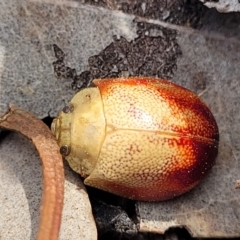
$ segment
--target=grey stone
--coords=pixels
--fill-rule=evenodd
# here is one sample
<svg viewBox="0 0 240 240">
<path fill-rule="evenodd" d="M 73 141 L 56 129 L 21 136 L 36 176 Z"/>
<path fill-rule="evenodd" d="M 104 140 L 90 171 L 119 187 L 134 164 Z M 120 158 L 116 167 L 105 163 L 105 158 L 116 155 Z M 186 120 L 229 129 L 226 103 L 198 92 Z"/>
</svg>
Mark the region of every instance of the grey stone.
<svg viewBox="0 0 240 240">
<path fill-rule="evenodd" d="M 0 79 L 1 83 L 0 94 L 0 115 L 4 114 L 8 108 L 9 103 L 13 103 L 35 114 L 41 118 L 51 115 L 56 116 L 63 106 L 71 99 L 74 94 L 69 83 L 59 81 L 54 75 L 52 63 L 57 59 L 54 56 L 52 45 L 57 43 L 59 46 L 64 48 L 67 53 L 66 60 L 68 64 L 75 67 L 79 73 L 86 69 L 89 57 L 98 53 L 100 49 L 111 43 L 113 35 L 122 36 L 129 40 L 136 36 L 134 29 L 133 16 L 128 17 L 120 12 L 113 12 L 100 8 L 94 8 L 71 1 L 59 2 L 54 0 L 45 2 L 24 0 L 20 1 L 13 0 L 7 1 L 0 1 Z"/>
<path fill-rule="evenodd" d="M 211 109 L 218 123 L 220 134 L 219 154 L 216 163 L 210 174 L 198 187 L 176 199 L 160 203 L 137 203 L 138 218 L 140 223 L 140 231 L 162 233 L 171 226 L 184 226 L 196 237 L 240 237 L 239 189 L 235 189 L 235 182 L 239 179 L 240 173 L 240 119 L 239 110 L 240 96 L 239 69 L 240 52 L 239 23 L 232 28 L 221 26 L 220 32 L 218 26 L 211 31 L 215 24 L 203 26 L 203 31 L 198 31 L 182 26 L 178 26 L 146 18 L 138 18 L 139 22 L 147 22 L 144 32 L 146 36 L 164 39 L 159 43 L 169 42 L 168 52 L 179 53 L 171 56 L 175 60 L 166 75 L 173 81 L 198 93 Z M 52 44 L 57 44 L 64 52 L 66 65 L 76 69 L 78 73 L 88 70 L 88 58 L 102 53 L 113 41 L 113 35 L 124 37 L 130 50 L 134 53 L 131 60 L 135 60 L 132 69 L 137 68 L 130 74 L 137 74 L 139 61 L 134 52 L 141 51 L 141 57 L 145 50 L 134 49 L 136 34 L 136 23 L 132 22 L 134 16 L 115 11 L 71 1 L 27 1 L 5 0 L 0 2 L 0 77 L 1 81 L 0 90 L 0 115 L 5 112 L 9 103 L 14 103 L 42 118 L 48 115 L 56 116 L 58 111 L 68 102 L 74 93 L 71 89 L 71 83 L 63 79 L 57 79 L 54 73 L 52 63 L 56 60 L 52 48 Z M 24 239 L 29 238 L 34 239 L 37 227 L 41 192 L 41 182 L 40 167 L 36 153 L 31 145 L 16 134 L 12 134 L 2 139 L 0 164 L 1 192 L 0 196 L 3 207 L 0 216 L 0 235 L 7 239 Z M 79 239 L 79 226 L 73 225 L 78 223 L 78 216 L 88 222 L 89 216 L 80 216 L 78 194 L 76 184 L 71 184 L 78 178 L 74 173 L 72 180 L 66 182 L 71 186 L 69 202 L 70 209 L 65 211 L 67 221 L 72 221 L 67 227 L 72 232 L 66 231 L 72 239 Z M 150 75 L 154 64 L 152 60 L 140 74 Z M 153 56 L 159 61 L 163 61 L 161 53 Z M 143 42 L 153 39 L 143 38 Z M 160 72 L 158 76 L 164 73 L 165 68 Z M 67 176 L 73 172 L 67 170 Z M 224 24 L 228 22 L 226 15 Z M 30 150 L 25 153 L 25 148 Z M 168 61 L 163 63 L 169 65 Z"/>
</svg>

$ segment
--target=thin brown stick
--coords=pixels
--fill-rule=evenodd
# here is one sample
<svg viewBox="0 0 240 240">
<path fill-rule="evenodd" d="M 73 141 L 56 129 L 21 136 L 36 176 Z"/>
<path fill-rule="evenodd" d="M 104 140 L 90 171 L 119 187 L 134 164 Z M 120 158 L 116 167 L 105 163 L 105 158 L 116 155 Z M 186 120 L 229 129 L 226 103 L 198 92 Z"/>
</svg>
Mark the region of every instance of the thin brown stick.
<svg viewBox="0 0 240 240">
<path fill-rule="evenodd" d="M 30 113 L 20 109 L 15 106 L 11 106 L 8 112 L 4 116 L 0 117 L 0 127 L 19 132 L 21 133 L 31 140 L 34 144 L 39 153 L 42 162 L 43 174 L 43 193 L 41 210 L 40 223 L 37 239 L 40 240 L 57 240 L 59 235 L 60 228 L 64 194 L 64 174 L 62 158 L 59 152 L 59 148 L 54 137 L 48 127 L 39 119 Z"/>
</svg>

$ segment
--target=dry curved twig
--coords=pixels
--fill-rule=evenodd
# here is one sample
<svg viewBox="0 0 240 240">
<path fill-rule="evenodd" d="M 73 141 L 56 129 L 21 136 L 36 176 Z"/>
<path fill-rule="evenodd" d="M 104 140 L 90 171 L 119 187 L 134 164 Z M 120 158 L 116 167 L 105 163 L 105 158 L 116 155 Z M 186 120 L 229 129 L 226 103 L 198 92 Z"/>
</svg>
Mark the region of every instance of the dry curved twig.
<svg viewBox="0 0 240 240">
<path fill-rule="evenodd" d="M 24 135 L 32 141 L 38 151 L 42 161 L 43 175 L 43 194 L 41 210 L 40 224 L 37 239 L 40 240 L 56 240 L 58 239 L 61 221 L 64 193 L 64 174 L 62 158 L 59 152 L 59 148 L 54 137 L 48 127 L 43 122 L 33 115 L 14 106 L 10 106 L 9 111 L 4 116 L 0 117 L 0 127 L 19 132 Z"/>
</svg>

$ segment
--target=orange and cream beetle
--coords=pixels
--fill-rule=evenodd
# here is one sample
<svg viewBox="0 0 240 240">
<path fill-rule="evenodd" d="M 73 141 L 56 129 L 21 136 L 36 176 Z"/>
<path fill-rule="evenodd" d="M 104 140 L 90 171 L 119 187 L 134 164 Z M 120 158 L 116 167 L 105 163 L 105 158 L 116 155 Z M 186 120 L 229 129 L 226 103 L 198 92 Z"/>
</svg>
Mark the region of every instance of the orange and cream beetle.
<svg viewBox="0 0 240 240">
<path fill-rule="evenodd" d="M 217 155 L 219 135 L 217 125 L 212 113 L 202 100 L 194 93 L 180 86 L 165 80 L 146 77 L 130 77 L 128 78 L 104 79 L 97 79 L 93 81 L 96 87 L 87 88 L 77 93 L 52 124 L 52 131 L 58 142 L 61 152 L 73 170 L 79 173 L 85 178 L 84 183 L 89 186 L 95 187 L 127 198 L 146 201 L 157 201 L 170 199 L 192 189 L 204 178 L 214 164 Z"/>
</svg>

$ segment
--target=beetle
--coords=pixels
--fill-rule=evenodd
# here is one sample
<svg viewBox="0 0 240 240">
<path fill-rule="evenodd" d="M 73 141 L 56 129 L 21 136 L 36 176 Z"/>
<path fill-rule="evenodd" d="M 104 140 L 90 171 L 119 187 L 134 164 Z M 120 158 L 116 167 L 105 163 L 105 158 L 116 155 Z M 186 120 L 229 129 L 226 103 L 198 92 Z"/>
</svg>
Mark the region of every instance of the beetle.
<svg viewBox="0 0 240 240">
<path fill-rule="evenodd" d="M 189 90 L 178 85 L 165 80 L 148 77 L 130 77 L 124 78 L 97 79 L 92 82 L 97 86 L 84 89 L 77 93 L 52 124 L 51 129 L 57 140 L 62 154 L 67 160 L 71 168 L 85 178 L 84 183 L 89 186 L 95 187 L 131 199 L 147 201 L 157 201 L 171 199 L 188 191 L 197 185 L 208 173 L 214 164 L 218 151 L 219 134 L 217 124 L 213 115 L 205 103 L 195 94 Z"/>
</svg>

